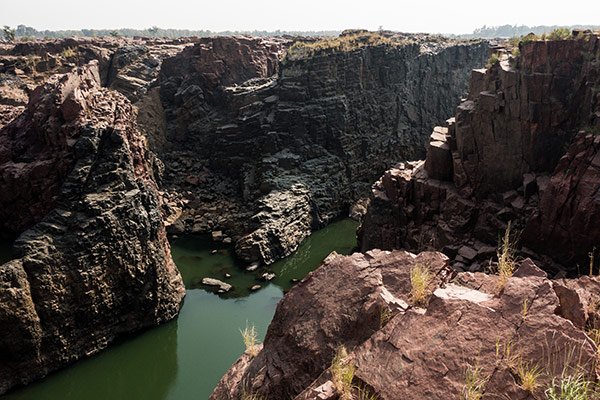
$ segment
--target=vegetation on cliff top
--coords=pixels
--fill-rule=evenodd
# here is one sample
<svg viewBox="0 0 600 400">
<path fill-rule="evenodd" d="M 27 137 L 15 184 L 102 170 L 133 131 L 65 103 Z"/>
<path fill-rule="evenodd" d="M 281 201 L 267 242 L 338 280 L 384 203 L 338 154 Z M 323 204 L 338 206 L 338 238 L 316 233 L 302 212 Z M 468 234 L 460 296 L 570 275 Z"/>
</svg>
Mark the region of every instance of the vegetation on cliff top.
<svg viewBox="0 0 600 400">
<path fill-rule="evenodd" d="M 305 41 L 300 41 L 296 42 L 288 49 L 286 57 L 292 60 L 307 58 L 324 51 L 330 51 L 349 52 L 366 46 L 389 45 L 393 45 L 406 44 L 406 42 L 399 42 L 375 32 L 362 32 L 358 33 L 345 35 L 333 38 L 327 38 L 311 42 Z"/>
</svg>

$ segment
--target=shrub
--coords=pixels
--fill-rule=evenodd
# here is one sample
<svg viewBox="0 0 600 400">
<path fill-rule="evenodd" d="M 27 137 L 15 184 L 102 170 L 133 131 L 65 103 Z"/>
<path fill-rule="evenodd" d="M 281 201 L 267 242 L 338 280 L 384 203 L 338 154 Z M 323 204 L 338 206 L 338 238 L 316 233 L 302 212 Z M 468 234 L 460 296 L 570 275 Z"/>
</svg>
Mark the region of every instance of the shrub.
<svg viewBox="0 0 600 400">
<path fill-rule="evenodd" d="M 70 47 L 68 47 L 61 52 L 61 56 L 64 58 L 71 58 L 76 56 L 76 52 L 74 48 Z"/>
<path fill-rule="evenodd" d="M 15 30 L 6 25 L 2 28 L 3 35 L 6 41 L 11 42 L 13 42 L 14 41 L 16 36 L 15 34 Z"/>
<path fill-rule="evenodd" d="M 547 36 L 549 40 L 565 40 L 571 38 L 571 33 L 569 29 L 565 28 L 558 28 L 549 33 L 548 36 Z"/>
<path fill-rule="evenodd" d="M 497 53 L 493 53 L 489 58 L 486 64 L 486 68 L 490 68 L 494 65 L 499 63 L 500 59 L 498 54 Z"/>
<path fill-rule="evenodd" d="M 433 275 L 427 266 L 417 263 L 411 269 L 410 273 L 411 291 L 410 293 L 412 301 L 414 305 L 424 305 L 428 300 L 430 293 L 430 289 L 429 287 L 433 279 Z"/>
</svg>

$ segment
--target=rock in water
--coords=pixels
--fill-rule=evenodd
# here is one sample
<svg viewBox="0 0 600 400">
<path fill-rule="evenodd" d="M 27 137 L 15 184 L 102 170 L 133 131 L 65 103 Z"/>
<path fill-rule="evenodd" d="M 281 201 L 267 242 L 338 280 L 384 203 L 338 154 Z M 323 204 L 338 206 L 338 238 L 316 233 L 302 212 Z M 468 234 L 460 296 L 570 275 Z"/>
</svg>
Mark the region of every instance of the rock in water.
<svg viewBox="0 0 600 400">
<path fill-rule="evenodd" d="M 230 291 L 232 289 L 232 285 L 228 284 L 217 279 L 205 277 L 201 281 L 203 285 L 210 286 L 214 286 L 219 288 L 219 291 L 226 292 Z"/>
<path fill-rule="evenodd" d="M 21 233 L 15 244 L 18 258 L 0 267 L 0 366 L 0 393 L 42 377 L 79 359 L 99 352 L 120 336 L 168 321 L 177 315 L 185 291 L 181 277 L 172 260 L 160 209 L 161 202 L 153 175 L 153 155 L 147 150 L 145 140 L 136 128 L 134 107 L 121 94 L 101 88 L 97 63 L 90 64 L 54 78 L 34 92 L 25 112 L 0 131 L 0 234 Z"/>
</svg>

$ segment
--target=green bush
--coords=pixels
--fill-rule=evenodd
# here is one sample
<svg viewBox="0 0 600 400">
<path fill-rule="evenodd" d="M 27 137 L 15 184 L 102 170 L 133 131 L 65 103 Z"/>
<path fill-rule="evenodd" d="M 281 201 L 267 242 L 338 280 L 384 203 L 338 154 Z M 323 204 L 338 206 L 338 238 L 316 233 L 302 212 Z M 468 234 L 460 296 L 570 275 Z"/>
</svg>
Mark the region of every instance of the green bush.
<svg viewBox="0 0 600 400">
<path fill-rule="evenodd" d="M 554 30 L 549 34 L 548 35 L 548 39 L 551 40 L 565 40 L 571 38 L 571 32 L 566 28 L 558 28 Z"/>
</svg>

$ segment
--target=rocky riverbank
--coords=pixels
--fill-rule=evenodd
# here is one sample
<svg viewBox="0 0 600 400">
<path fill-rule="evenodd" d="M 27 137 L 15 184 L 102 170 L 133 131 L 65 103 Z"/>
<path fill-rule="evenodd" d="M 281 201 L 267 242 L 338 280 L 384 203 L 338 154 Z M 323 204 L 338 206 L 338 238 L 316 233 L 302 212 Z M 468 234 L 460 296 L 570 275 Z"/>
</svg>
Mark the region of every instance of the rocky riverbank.
<svg viewBox="0 0 600 400">
<path fill-rule="evenodd" d="M 448 264 L 447 256 L 436 252 L 425 252 L 417 255 L 403 251 L 371 251 L 350 256 L 331 255 L 322 266 L 290 291 L 279 304 L 262 347 L 256 356 L 246 353 L 232 367 L 212 394 L 211 399 L 236 398 L 250 394 L 270 399 L 336 399 L 361 393 L 381 400 L 426 398 L 431 399 L 463 398 L 470 389 L 473 394 L 514 399 L 541 399 L 545 390 L 571 376 L 586 382 L 595 380 L 595 363 L 598 347 L 589 335 L 596 326 L 598 313 L 596 300 L 600 294 L 600 279 L 586 277 L 575 280 L 551 280 L 528 259 L 522 261 L 513 276 L 501 284 L 500 277 L 479 273 L 456 273 Z M 424 288 L 424 300 L 415 302 L 414 270 L 425 265 L 431 275 Z M 535 387 L 524 386 L 524 371 L 537 371 Z M 348 385 L 340 384 L 340 373 L 350 374 Z M 333 359 L 343 346 L 344 358 Z"/>
<path fill-rule="evenodd" d="M 0 267 L 0 325 L 3 330 L 0 340 L 0 393 L 40 378 L 57 369 L 98 352 L 122 336 L 168 321 L 177 315 L 185 291 L 180 276 L 172 261 L 161 212 L 161 200 L 154 176 L 156 162 L 135 122 L 135 110 L 128 100 L 118 93 L 102 88 L 98 63 L 94 60 L 88 65 L 52 78 L 33 92 L 23 113 L 0 130 L 0 232 L 4 235 L 21 234 L 14 245 L 15 259 Z"/>
<path fill-rule="evenodd" d="M 0 326 L 8 327 L 0 342 L 0 392 L 28 383 L 81 358 L 95 354 L 123 336 L 175 318 L 185 291 L 180 276 L 171 260 L 165 224 L 171 233 L 212 232 L 214 237 L 236 242 L 236 254 L 245 260 L 268 264 L 293 252 L 307 235 L 348 211 L 355 202 L 367 196 L 370 183 L 395 161 L 419 156 L 423 148 L 426 127 L 438 122 L 453 109 L 465 88 L 469 69 L 482 64 L 488 53 L 487 42 L 462 42 L 426 35 L 377 34 L 366 32 L 348 32 L 333 41 L 241 37 L 165 40 L 106 38 L 24 42 L 0 48 L 0 236 L 15 239 L 15 259 L 0 267 Z"/>
</svg>

